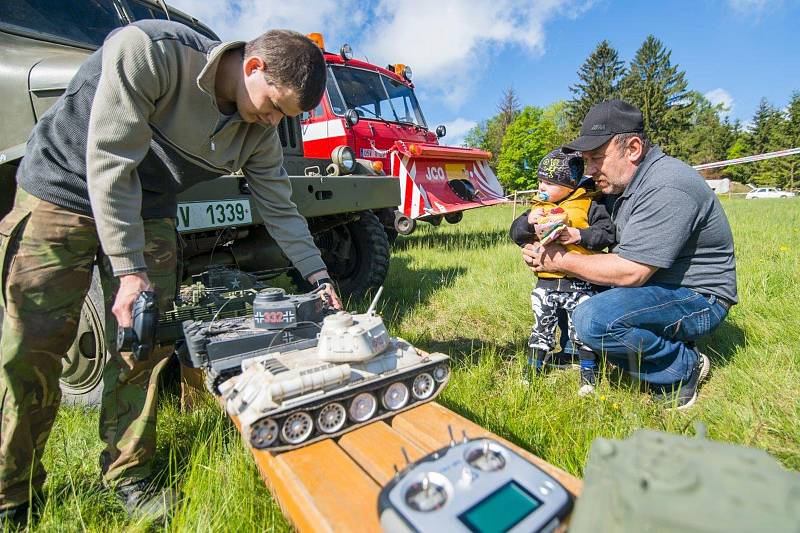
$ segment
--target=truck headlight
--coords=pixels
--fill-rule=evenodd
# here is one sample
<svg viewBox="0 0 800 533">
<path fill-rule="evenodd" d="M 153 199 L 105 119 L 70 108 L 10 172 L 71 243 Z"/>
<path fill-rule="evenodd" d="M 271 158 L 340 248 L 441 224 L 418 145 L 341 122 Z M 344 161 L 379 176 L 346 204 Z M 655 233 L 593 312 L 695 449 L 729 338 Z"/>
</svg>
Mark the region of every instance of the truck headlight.
<svg viewBox="0 0 800 533">
<path fill-rule="evenodd" d="M 356 164 L 355 154 L 351 148 L 341 144 L 332 151 L 331 156 L 332 161 L 340 167 L 344 174 L 349 174 L 354 171 Z"/>
</svg>

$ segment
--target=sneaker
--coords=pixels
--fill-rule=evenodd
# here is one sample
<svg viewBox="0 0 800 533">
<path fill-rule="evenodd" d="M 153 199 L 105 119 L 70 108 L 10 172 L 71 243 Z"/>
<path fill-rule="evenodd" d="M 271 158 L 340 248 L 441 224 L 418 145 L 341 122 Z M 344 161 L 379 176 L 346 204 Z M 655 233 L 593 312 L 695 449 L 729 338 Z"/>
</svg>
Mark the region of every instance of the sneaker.
<svg viewBox="0 0 800 533">
<path fill-rule="evenodd" d="M 667 386 L 661 391 L 654 394 L 652 399 L 669 405 L 668 409 L 683 410 L 687 409 L 693 406 L 697 399 L 699 384 L 707 378 L 710 367 L 710 362 L 707 356 L 697 350 L 698 358 L 697 363 L 688 380 L 679 383 L 676 390 L 672 387 Z"/>
<path fill-rule="evenodd" d="M 163 521 L 175 505 L 177 498 L 174 490 L 170 488 L 158 488 L 153 485 L 152 479 L 148 478 L 142 480 L 116 485 L 115 493 L 130 517 L 138 519 L 144 519 L 159 522 Z"/>
<path fill-rule="evenodd" d="M 28 523 L 28 515 L 29 505 L 27 503 L 0 510 L 0 532 L 11 532 L 24 531 Z"/>
<path fill-rule="evenodd" d="M 577 394 L 581 397 L 589 395 L 595 392 L 596 380 L 596 369 L 592 367 L 580 367 L 580 377 L 581 385 Z"/>
</svg>

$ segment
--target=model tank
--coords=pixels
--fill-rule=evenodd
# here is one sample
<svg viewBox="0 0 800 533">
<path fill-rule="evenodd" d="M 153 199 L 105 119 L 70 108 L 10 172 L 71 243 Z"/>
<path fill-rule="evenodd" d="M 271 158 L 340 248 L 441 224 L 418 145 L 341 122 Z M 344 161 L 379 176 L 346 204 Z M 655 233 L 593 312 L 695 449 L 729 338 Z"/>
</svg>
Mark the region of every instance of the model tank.
<svg viewBox="0 0 800 533">
<path fill-rule="evenodd" d="M 429 354 L 418 350 L 402 339 L 390 337 L 382 320 L 373 310 L 381 291 L 365 314 L 338 313 L 325 317 L 317 339 L 301 340 L 272 349 L 251 352 L 251 356 L 242 362 L 242 373 L 220 384 L 219 388 L 228 414 L 238 417 L 244 433 L 254 448 L 284 451 L 325 438 L 339 435 L 373 421 L 390 416 L 436 397 L 449 379 L 449 356 L 439 353 Z"/>
<path fill-rule="evenodd" d="M 183 331 L 185 339 L 185 349 L 178 352 L 182 363 L 186 366 L 205 369 L 207 385 L 212 394 L 219 395 L 219 383 L 241 373 L 243 362 L 266 352 L 277 350 L 288 344 L 294 350 L 298 345 L 298 341 L 312 340 L 314 345 L 321 328 L 323 318 L 335 312 L 323 297 L 320 288 L 306 294 L 295 295 L 287 294 L 283 289 L 270 287 L 259 291 L 250 299 L 248 315 L 225 318 L 213 317 L 210 321 L 190 320 L 183 322 Z M 219 312 L 224 311 L 224 307 L 220 307 Z"/>
</svg>

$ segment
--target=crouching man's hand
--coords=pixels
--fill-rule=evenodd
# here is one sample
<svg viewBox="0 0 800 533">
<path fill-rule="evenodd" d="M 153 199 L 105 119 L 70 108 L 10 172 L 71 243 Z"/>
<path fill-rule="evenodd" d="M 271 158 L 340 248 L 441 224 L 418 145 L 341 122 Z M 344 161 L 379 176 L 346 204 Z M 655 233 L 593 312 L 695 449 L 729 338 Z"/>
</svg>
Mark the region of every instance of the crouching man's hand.
<svg viewBox="0 0 800 533">
<path fill-rule="evenodd" d="M 552 243 L 546 246 L 542 246 L 538 241 L 532 244 L 526 244 L 522 249 L 523 261 L 535 272 L 559 272 L 562 270 L 559 264 L 566 251 L 560 244 Z"/>
<path fill-rule="evenodd" d="M 315 286 L 321 286 L 323 287 L 322 291 L 323 297 L 327 300 L 329 305 L 338 310 L 342 310 L 342 305 L 331 279 L 327 271 L 320 271 L 309 276 L 308 281 Z"/>
<path fill-rule="evenodd" d="M 125 328 L 132 328 L 132 314 L 133 306 L 141 291 L 152 291 L 153 289 L 146 272 L 139 272 L 136 273 L 119 276 L 120 285 L 112 308 L 112 312 L 116 318 L 118 326 Z"/>
</svg>

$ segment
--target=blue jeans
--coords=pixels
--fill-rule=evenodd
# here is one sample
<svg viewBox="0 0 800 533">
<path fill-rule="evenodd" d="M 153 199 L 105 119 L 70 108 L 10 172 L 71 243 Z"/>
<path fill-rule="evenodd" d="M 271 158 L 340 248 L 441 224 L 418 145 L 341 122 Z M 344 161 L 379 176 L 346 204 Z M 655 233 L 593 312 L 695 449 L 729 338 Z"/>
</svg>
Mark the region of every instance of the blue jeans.
<svg viewBox="0 0 800 533">
<path fill-rule="evenodd" d="M 577 306 L 573 313 L 573 321 L 578 338 L 589 347 L 636 378 L 654 385 L 672 385 L 689 378 L 698 361 L 698 356 L 695 350 L 687 344 L 714 330 L 723 320 L 728 313 L 715 296 L 705 296 L 686 288 L 655 285 L 629 288 L 615 288 L 599 293 Z"/>
</svg>

